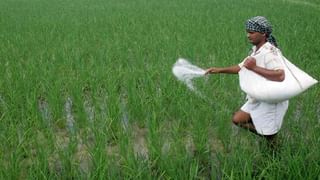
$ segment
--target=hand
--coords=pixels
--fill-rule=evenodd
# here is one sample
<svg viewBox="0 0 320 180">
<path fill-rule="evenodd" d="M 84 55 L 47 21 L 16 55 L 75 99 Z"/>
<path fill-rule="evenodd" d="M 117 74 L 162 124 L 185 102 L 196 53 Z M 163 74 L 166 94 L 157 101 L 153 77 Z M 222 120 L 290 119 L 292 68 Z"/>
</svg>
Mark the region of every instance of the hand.
<svg viewBox="0 0 320 180">
<path fill-rule="evenodd" d="M 245 67 L 250 70 L 254 69 L 256 66 L 256 59 L 254 57 L 248 56 L 250 57 L 247 57 L 244 63 L 244 67 Z"/>
<path fill-rule="evenodd" d="M 207 69 L 205 73 L 205 75 L 211 74 L 215 74 L 220 72 L 220 69 L 215 67 L 213 67 L 208 69 Z"/>
</svg>

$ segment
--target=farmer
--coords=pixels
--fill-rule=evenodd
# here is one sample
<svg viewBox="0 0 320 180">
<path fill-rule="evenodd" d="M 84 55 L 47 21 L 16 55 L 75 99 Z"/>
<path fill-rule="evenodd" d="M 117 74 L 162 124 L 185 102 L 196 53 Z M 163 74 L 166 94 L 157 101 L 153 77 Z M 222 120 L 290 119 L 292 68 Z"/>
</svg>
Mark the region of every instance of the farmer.
<svg viewBox="0 0 320 180">
<path fill-rule="evenodd" d="M 206 74 L 215 74 L 220 73 L 237 74 L 243 66 L 244 67 L 272 81 L 283 81 L 285 77 L 284 68 L 281 62 L 281 55 L 277 53 L 277 44 L 275 39 L 272 35 L 272 29 L 271 25 L 265 17 L 259 16 L 247 20 L 245 24 L 248 39 L 253 46 L 249 56 L 244 59 L 240 64 L 228 67 L 221 68 L 217 67 L 213 67 L 206 70 Z M 274 145 L 276 135 L 281 127 L 283 119 L 288 107 L 288 101 L 285 101 L 277 103 L 271 103 L 261 102 L 247 95 L 247 102 L 241 107 L 239 111 L 235 112 L 232 118 L 232 122 L 236 125 L 251 131 L 266 138 L 270 145 Z"/>
</svg>

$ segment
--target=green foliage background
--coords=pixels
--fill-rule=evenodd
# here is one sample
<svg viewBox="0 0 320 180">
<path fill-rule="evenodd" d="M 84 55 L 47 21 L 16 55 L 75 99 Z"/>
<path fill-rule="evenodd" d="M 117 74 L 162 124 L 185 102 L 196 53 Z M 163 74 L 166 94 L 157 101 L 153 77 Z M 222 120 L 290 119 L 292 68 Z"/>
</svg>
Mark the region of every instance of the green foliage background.
<svg viewBox="0 0 320 180">
<path fill-rule="evenodd" d="M 0 6 L 0 179 L 72 179 L 116 179 L 120 178 L 141 179 L 261 179 L 318 179 L 320 172 L 320 97 L 318 84 L 292 100 L 280 134 L 281 146 L 277 155 L 268 153 L 262 139 L 243 130 L 235 136 L 231 126 L 231 115 L 243 104 L 245 95 L 240 90 L 236 76 L 219 75 L 197 80 L 197 86 L 210 100 L 203 100 L 191 92 L 172 75 L 171 69 L 177 58 L 182 57 L 203 68 L 237 64 L 246 56 L 250 47 L 244 29 L 244 20 L 257 15 L 266 16 L 274 26 L 274 33 L 285 56 L 299 67 L 319 80 L 320 56 L 319 25 L 320 5 L 319 1 L 271 0 L 264 1 L 248 0 L 177 0 L 173 1 L 139 0 L 2 0 Z M 66 106 L 71 106 L 70 112 Z"/>
</svg>

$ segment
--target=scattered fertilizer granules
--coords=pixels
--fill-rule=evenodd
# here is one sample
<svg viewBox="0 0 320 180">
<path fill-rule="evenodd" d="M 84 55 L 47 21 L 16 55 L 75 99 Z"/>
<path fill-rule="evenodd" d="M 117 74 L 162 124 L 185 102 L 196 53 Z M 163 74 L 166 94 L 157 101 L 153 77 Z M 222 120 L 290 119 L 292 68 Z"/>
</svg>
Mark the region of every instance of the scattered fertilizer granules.
<svg viewBox="0 0 320 180">
<path fill-rule="evenodd" d="M 192 80 L 195 78 L 202 77 L 204 77 L 206 71 L 192 64 L 186 60 L 181 58 L 180 57 L 174 65 L 172 69 L 173 74 L 177 77 L 177 79 L 181 81 L 192 91 L 203 98 L 205 97 L 197 90 L 193 84 Z"/>
</svg>

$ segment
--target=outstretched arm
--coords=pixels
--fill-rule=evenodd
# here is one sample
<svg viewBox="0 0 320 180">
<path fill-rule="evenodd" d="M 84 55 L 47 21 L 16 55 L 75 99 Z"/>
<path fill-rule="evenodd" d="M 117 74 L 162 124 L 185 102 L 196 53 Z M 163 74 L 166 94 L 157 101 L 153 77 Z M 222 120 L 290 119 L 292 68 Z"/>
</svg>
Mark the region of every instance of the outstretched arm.
<svg viewBox="0 0 320 180">
<path fill-rule="evenodd" d="M 240 71 L 240 67 L 237 65 L 233 65 L 235 66 L 226 67 L 222 68 L 214 67 L 207 69 L 205 74 L 207 75 L 208 74 L 225 73 L 228 74 L 236 74 Z"/>
<path fill-rule="evenodd" d="M 271 70 L 257 66 L 255 58 L 251 57 L 248 57 L 246 61 L 244 63 L 244 67 L 245 67 L 250 70 L 253 71 L 258 74 L 264 77 L 269 80 L 273 81 L 277 81 L 280 82 L 284 80 L 285 79 L 285 75 L 284 70 L 279 69 L 277 70 Z"/>
</svg>

